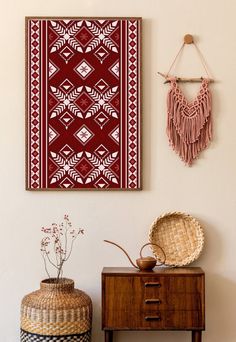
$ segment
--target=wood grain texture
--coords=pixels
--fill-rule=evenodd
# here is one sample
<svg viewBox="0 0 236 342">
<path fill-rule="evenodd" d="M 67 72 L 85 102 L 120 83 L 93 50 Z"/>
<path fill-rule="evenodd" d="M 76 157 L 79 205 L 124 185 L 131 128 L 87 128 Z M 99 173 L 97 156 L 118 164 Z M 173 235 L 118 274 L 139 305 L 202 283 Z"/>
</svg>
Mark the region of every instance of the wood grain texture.
<svg viewBox="0 0 236 342">
<path fill-rule="evenodd" d="M 102 275 L 102 327 L 105 331 L 118 330 L 185 330 L 200 331 L 205 329 L 205 309 L 204 286 L 204 272 L 199 268 L 161 269 L 156 269 L 150 272 L 137 271 L 132 268 L 104 268 Z M 192 341 L 197 342 L 201 341 L 201 334 L 195 333 L 192 334 Z M 105 341 L 113 341 L 108 333 Z"/>
<path fill-rule="evenodd" d="M 160 268 L 156 267 L 151 271 L 141 271 L 136 269 L 132 267 L 104 267 L 102 273 L 103 275 L 107 274 L 109 275 L 114 274 L 123 276 L 127 276 L 131 274 L 136 276 L 153 275 L 157 274 L 159 275 L 163 274 L 164 275 L 172 275 L 170 276 L 180 275 L 184 276 L 189 274 L 192 276 L 201 274 L 203 275 L 204 274 L 203 270 L 199 267 L 188 267 L 168 268 L 164 268 L 166 267 Z"/>
</svg>

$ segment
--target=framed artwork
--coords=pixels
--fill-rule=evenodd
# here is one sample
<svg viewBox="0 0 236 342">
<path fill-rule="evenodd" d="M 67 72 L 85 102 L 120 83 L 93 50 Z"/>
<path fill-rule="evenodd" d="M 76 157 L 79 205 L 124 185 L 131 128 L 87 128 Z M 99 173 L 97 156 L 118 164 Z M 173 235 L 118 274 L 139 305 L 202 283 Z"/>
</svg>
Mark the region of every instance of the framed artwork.
<svg viewBox="0 0 236 342">
<path fill-rule="evenodd" d="M 141 42 L 141 18 L 84 18 L 62 17 L 26 17 L 26 151 L 26 190 L 90 190 L 94 189 L 103 190 L 136 190 L 141 188 L 140 165 L 141 146 L 140 142 L 141 134 L 140 120 L 141 110 L 140 100 L 141 96 L 140 84 L 141 72 L 140 62 Z"/>
</svg>

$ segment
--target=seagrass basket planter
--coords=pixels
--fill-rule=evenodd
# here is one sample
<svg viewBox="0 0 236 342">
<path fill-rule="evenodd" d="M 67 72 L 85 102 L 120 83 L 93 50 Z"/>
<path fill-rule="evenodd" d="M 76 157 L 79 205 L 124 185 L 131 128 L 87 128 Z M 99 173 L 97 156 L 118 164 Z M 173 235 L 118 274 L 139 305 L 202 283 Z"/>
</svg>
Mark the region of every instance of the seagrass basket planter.
<svg viewBox="0 0 236 342">
<path fill-rule="evenodd" d="M 91 342 L 92 304 L 90 297 L 84 292 L 74 288 L 74 281 L 70 279 L 64 278 L 60 279 L 59 283 L 55 283 L 55 279 L 51 278 L 42 281 L 40 285 L 40 289 L 25 296 L 22 301 L 21 308 L 21 342 Z"/>
</svg>

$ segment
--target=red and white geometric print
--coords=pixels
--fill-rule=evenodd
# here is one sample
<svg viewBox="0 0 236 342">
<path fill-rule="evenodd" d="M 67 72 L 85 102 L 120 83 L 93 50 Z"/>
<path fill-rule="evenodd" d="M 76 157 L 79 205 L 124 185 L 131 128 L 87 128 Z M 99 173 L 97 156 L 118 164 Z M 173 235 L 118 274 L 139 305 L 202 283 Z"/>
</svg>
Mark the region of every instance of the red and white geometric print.
<svg viewBox="0 0 236 342">
<path fill-rule="evenodd" d="M 140 189 L 140 80 L 140 38 L 141 18 L 100 19 L 82 18 L 27 18 L 27 189 L 32 190 L 55 189 L 75 190 L 84 189 Z"/>
<path fill-rule="evenodd" d="M 29 70 L 29 99 L 28 108 L 30 115 L 28 123 L 29 134 L 28 132 L 29 139 L 28 142 L 30 163 L 28 165 L 28 174 L 30 178 L 29 181 L 33 188 L 40 188 L 40 158 L 39 160 L 40 152 L 40 45 L 39 41 L 40 37 L 40 26 L 38 21 L 31 21 L 30 23 L 29 42 L 30 40 L 29 51 L 29 61 L 31 66 Z"/>
</svg>

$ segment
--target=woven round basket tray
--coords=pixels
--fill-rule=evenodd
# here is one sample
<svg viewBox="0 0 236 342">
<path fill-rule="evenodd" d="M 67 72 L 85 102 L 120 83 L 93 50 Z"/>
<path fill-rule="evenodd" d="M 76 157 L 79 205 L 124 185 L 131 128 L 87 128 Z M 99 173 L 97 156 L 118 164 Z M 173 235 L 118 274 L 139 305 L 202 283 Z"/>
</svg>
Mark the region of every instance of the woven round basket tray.
<svg viewBox="0 0 236 342">
<path fill-rule="evenodd" d="M 172 266 L 184 266 L 189 264 L 198 258 L 203 248 L 204 242 L 204 232 L 199 222 L 191 216 L 187 214 L 179 212 L 170 212 L 172 213 L 167 213 L 157 218 L 153 223 L 150 230 L 149 237 L 150 242 L 161 246 L 166 254 L 166 258 L 165 265 Z M 158 261 L 161 261 L 163 257 L 160 250 L 154 246 L 151 246 L 153 252 Z"/>
</svg>

